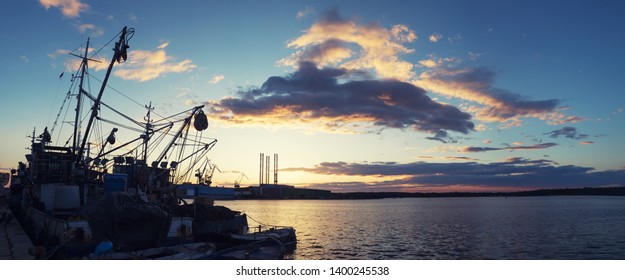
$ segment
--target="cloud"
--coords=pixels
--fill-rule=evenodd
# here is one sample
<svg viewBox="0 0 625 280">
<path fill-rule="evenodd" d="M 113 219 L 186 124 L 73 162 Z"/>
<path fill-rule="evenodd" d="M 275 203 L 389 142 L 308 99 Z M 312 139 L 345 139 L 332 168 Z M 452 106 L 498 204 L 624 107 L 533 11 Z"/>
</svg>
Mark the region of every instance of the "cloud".
<svg viewBox="0 0 625 280">
<path fill-rule="evenodd" d="M 442 35 L 438 33 L 435 33 L 431 34 L 428 38 L 430 42 L 438 42 L 442 37 Z"/>
<path fill-rule="evenodd" d="M 85 33 L 89 30 L 91 30 L 90 35 L 90 36 L 97 37 L 102 36 L 104 33 L 104 29 L 101 28 L 96 26 L 93 24 L 79 24 L 81 25 L 77 25 L 77 27 L 80 33 L 84 34 Z"/>
<path fill-rule="evenodd" d="M 524 165 L 542 165 L 549 164 L 558 165 L 558 163 L 554 162 L 555 161 L 540 159 L 542 160 L 533 160 L 521 157 L 508 157 L 501 163 L 503 164 Z"/>
<path fill-rule="evenodd" d="M 451 36 L 447 38 L 448 42 L 453 44 L 458 42 L 462 40 L 463 38 L 460 34 L 456 34 L 456 35 Z"/>
<path fill-rule="evenodd" d="M 593 141 L 581 141 L 580 144 L 585 145 L 590 145 L 596 143 Z"/>
<path fill-rule="evenodd" d="M 567 126 L 560 129 L 551 131 L 546 133 L 543 133 L 543 135 L 548 135 L 552 138 L 558 138 L 559 136 L 563 136 L 567 138 L 579 140 L 582 139 L 589 137 L 589 135 L 585 134 L 578 134 L 576 128 Z"/>
<path fill-rule="evenodd" d="M 128 53 L 128 61 L 119 65 L 114 75 L 126 80 L 136 80 L 142 82 L 154 79 L 168 73 L 180 73 L 190 71 L 196 67 L 191 60 L 186 59 L 177 63 L 174 58 L 167 55 L 165 48 L 169 45 L 169 42 L 165 42 L 152 51 L 146 50 L 133 50 Z"/>
<path fill-rule="evenodd" d="M 379 189 L 392 188 L 401 188 L 405 191 L 418 191 L 423 188 L 434 187 L 460 187 L 477 188 L 488 187 L 498 189 L 502 191 L 507 188 L 522 188 L 529 189 L 554 188 L 595 187 L 621 185 L 625 178 L 625 170 L 617 170 L 597 171 L 592 168 L 570 165 L 560 166 L 550 160 L 533 160 L 522 158 L 509 158 L 501 162 L 487 163 L 466 162 L 438 163 L 416 162 L 408 163 L 386 162 L 360 163 L 334 162 L 323 162 L 311 168 L 286 168 L 280 170 L 285 172 L 298 171 L 327 175 L 362 176 L 374 176 L 380 178 L 384 178 L 388 176 L 405 176 L 401 179 L 380 181 L 360 185 L 360 190 L 358 190 L 358 184 L 348 184 L 350 191 L 363 191 L 363 187 L 375 186 Z M 340 186 L 333 183 L 327 183 L 326 186 Z"/>
<path fill-rule="evenodd" d="M 415 41 L 417 37 L 411 29 L 404 25 L 399 24 L 387 29 L 375 24 L 361 25 L 354 21 L 342 19 L 335 8 L 325 12 L 321 20 L 313 25 L 301 36 L 289 42 L 286 46 L 300 50 L 288 57 L 277 62 L 282 65 L 295 66 L 301 61 L 312 61 L 321 66 L 333 64 L 341 68 L 364 70 L 373 70 L 383 78 L 394 78 L 406 81 L 414 76 L 413 64 L 399 59 L 399 55 L 415 52 L 402 44 Z"/>
<path fill-rule="evenodd" d="M 420 60 L 419 63 L 420 64 L 426 67 L 431 68 L 437 67 L 439 65 L 438 62 L 432 59 L 429 59 L 425 60 Z"/>
<path fill-rule="evenodd" d="M 414 83 L 418 86 L 446 96 L 461 99 L 479 104 L 479 106 L 470 106 L 468 111 L 474 114 L 477 120 L 488 122 L 497 122 L 504 123 L 504 126 L 516 126 L 520 124 L 520 118 L 532 117 L 547 120 L 554 124 L 581 121 L 580 117 L 568 117 L 561 113 L 560 100 L 555 99 L 541 100 L 533 100 L 507 90 L 494 87 L 496 72 L 489 67 L 461 68 L 440 67 L 435 69 L 423 72 Z"/>
<path fill-rule="evenodd" d="M 68 59 L 63 59 L 64 69 L 72 71 L 77 71 L 80 67 L 82 62 L 80 58 L 75 56 L 67 56 L 71 53 L 81 57 L 84 55 L 85 51 L 83 47 L 71 51 L 64 49 L 58 49 L 52 53 L 48 53 L 47 56 L 54 60 L 56 60 L 59 56 L 68 57 Z M 108 66 L 106 61 L 100 61 L 96 60 L 89 63 L 89 68 L 97 71 L 106 70 Z M 92 54 L 96 50 L 90 47 L 88 53 Z"/>
<path fill-rule="evenodd" d="M 425 156 L 419 156 L 416 158 L 427 159 L 435 160 L 439 159 L 448 160 L 467 161 L 478 161 L 478 159 L 474 158 L 467 157 L 461 156 L 447 156 L 443 157 Z"/>
<path fill-rule="evenodd" d="M 215 116 L 225 122 L 243 124 L 280 124 L 287 120 L 291 123 L 316 123 L 331 131 L 338 129 L 352 129 L 352 131 L 369 128 L 396 128 L 435 133 L 439 136 L 444 136 L 445 131 L 453 131 L 465 134 L 475 129 L 470 115 L 453 106 L 436 102 L 430 99 L 424 90 L 408 83 L 392 80 L 350 79 L 360 75 L 346 69 L 328 68 L 319 69 L 314 63 L 303 61 L 297 71 L 285 77 L 271 77 L 259 88 L 253 88 L 238 92 L 236 97 L 227 97 L 215 102 L 208 102 Z"/>
<path fill-rule="evenodd" d="M 128 19 L 129 20 L 135 23 L 139 22 L 138 21 L 138 17 L 132 13 L 129 13 L 127 17 Z"/>
<path fill-rule="evenodd" d="M 335 39 L 331 39 L 312 46 L 303 51 L 299 51 L 290 57 L 279 61 L 278 64 L 285 66 L 297 67 L 301 61 L 309 61 L 321 66 L 334 65 L 339 63 L 345 59 L 350 57 L 353 55 L 354 51 L 349 48 L 344 47 L 345 42 Z"/>
<path fill-rule="evenodd" d="M 161 44 L 162 45 L 157 46 L 157 49 L 164 49 L 169 46 L 170 42 L 168 41 Z"/>
<path fill-rule="evenodd" d="M 27 56 L 23 55 L 19 57 L 21 58 L 20 59 L 26 63 L 28 64 L 29 62 L 29 60 Z"/>
<path fill-rule="evenodd" d="M 458 141 L 456 138 L 449 136 L 447 132 L 443 130 L 438 130 L 440 131 L 436 131 L 434 136 L 430 137 L 426 137 L 426 139 L 430 140 L 439 141 L 446 144 L 449 143 L 457 143 Z"/>
<path fill-rule="evenodd" d="M 214 75 L 209 81 L 210 84 L 216 84 L 223 80 L 225 77 L 226 76 L 219 74 L 221 75 Z"/>
<path fill-rule="evenodd" d="M 468 55 L 469 55 L 469 59 L 473 61 L 477 60 L 477 59 L 483 55 L 484 54 L 479 53 L 469 52 Z"/>
<path fill-rule="evenodd" d="M 296 50 L 293 54 L 278 61 L 278 65 L 296 67 L 303 61 L 310 61 L 321 67 L 328 66 L 360 71 L 367 71 L 373 76 L 381 78 L 390 78 L 412 83 L 426 90 L 449 97 L 471 102 L 465 110 L 481 122 L 501 123 L 501 128 L 520 126 L 524 118 L 537 118 L 553 125 L 560 125 L 582 121 L 584 118 L 577 116 L 568 116 L 563 112 L 566 108 L 561 105 L 562 101 L 557 99 L 536 100 L 493 85 L 497 74 L 491 67 L 462 67 L 455 65 L 460 59 L 448 58 L 436 58 L 431 54 L 430 58 L 418 60 L 416 64 L 401 58 L 405 55 L 412 54 L 416 51 L 407 45 L 418 39 L 415 33 L 408 25 L 398 24 L 388 28 L 382 27 L 376 23 L 362 24 L 355 20 L 347 20 L 342 18 L 336 9 L 330 9 L 323 14 L 322 18 L 297 38 L 288 42 L 287 46 Z M 433 42 L 442 39 L 442 35 L 435 33 L 427 38 Z M 452 43 L 462 40 L 462 36 L 458 34 L 447 38 Z M 483 54 L 470 52 L 469 60 L 475 60 Z M 425 67 L 425 71 L 417 72 Z"/>
<path fill-rule="evenodd" d="M 483 147 L 465 146 L 458 150 L 458 152 L 466 153 L 473 152 L 485 152 L 489 151 L 510 150 L 533 150 L 544 149 L 553 147 L 557 145 L 556 143 L 539 143 L 541 144 L 536 144 L 528 146 L 518 145 L 503 147 Z"/>
<path fill-rule="evenodd" d="M 460 156 L 447 156 L 443 159 L 450 160 L 468 161 L 477 161 L 477 159 L 468 157 Z"/>
<path fill-rule="evenodd" d="M 315 8 L 308 6 L 303 9 L 305 10 L 299 10 L 296 15 L 296 18 L 299 19 L 304 17 L 310 14 L 315 13 Z"/>
<path fill-rule="evenodd" d="M 48 53 L 47 56 L 53 59 L 55 59 L 60 56 L 62 55 L 66 55 L 70 53 L 71 51 L 64 49 L 57 49 L 57 50 L 51 53 Z"/>
<path fill-rule="evenodd" d="M 44 6 L 46 10 L 50 9 L 52 7 L 59 8 L 64 16 L 71 18 L 79 17 L 81 12 L 85 11 L 89 9 L 89 5 L 83 3 L 79 0 L 39 0 L 40 4 Z"/>
</svg>

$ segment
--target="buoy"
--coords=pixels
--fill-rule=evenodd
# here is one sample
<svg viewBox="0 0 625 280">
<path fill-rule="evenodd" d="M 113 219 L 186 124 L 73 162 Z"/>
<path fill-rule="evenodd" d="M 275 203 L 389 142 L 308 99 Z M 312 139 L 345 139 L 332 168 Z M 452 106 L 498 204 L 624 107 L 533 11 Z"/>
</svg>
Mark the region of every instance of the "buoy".
<svg viewBox="0 0 625 280">
<path fill-rule="evenodd" d="M 202 131 L 208 128 L 208 121 L 206 116 L 202 110 L 201 110 L 195 115 L 194 122 L 194 126 L 197 131 Z"/>
</svg>

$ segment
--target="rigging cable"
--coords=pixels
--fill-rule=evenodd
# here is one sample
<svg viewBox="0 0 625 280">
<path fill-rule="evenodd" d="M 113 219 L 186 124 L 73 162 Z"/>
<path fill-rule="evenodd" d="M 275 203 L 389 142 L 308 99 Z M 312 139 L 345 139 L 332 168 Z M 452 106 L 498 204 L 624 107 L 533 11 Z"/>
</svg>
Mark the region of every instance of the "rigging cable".
<svg viewBox="0 0 625 280">
<path fill-rule="evenodd" d="M 53 100 L 53 104 L 55 103 L 59 93 L 62 81 L 61 80 L 62 77 L 66 70 L 68 70 L 68 64 L 71 57 L 68 52 L 66 60 L 64 64 L 65 67 L 64 67 L 63 71 L 59 77 L 59 80 L 56 92 L 55 91 L 55 96 Z M 53 109 L 51 106 L 47 124 L 49 124 L 52 115 Z M 58 113 L 55 122 L 51 131 L 50 132 L 51 135 L 53 131 L 57 121 L 58 121 Z M 71 80 L 70 89 L 74 84 L 74 80 L 73 79 Z M 84 44 L 82 45 L 71 51 L 75 51 L 77 49 L 81 48 Z M 64 100 L 63 105 L 65 102 Z"/>
<path fill-rule="evenodd" d="M 122 32 L 123 31 L 119 31 L 115 36 L 113 36 L 111 40 L 110 40 L 106 43 L 99 49 L 94 53 L 92 54 L 90 58 L 92 58 L 94 57 L 107 46 L 113 41 L 117 39 Z"/>
<path fill-rule="evenodd" d="M 53 124 L 51 131 L 50 129 L 50 134 L 52 135 L 57 124 L 60 116 L 63 111 L 64 107 L 66 103 L 71 97 L 70 95 L 71 91 L 68 91 L 68 92 L 65 99 L 64 97 L 64 100 L 58 113 L 57 114 L 55 121 Z M 57 143 L 59 142 L 60 134 L 60 132 L 57 136 L 56 144 Z M 67 111 L 64 116 L 64 119 L 67 114 Z M 62 130 L 62 126 L 61 124 L 61 128 Z"/>
<path fill-rule="evenodd" d="M 51 136 L 52 135 L 55 129 L 58 122 L 60 116 L 63 111 L 65 105 L 67 101 L 71 99 L 71 92 L 76 89 L 72 89 L 76 86 L 77 86 L 73 79 L 70 85 L 70 86 L 70 87 L 58 112 L 54 122 L 50 131 Z M 64 118 L 62 119 L 65 119 L 65 115 Z"/>
<path fill-rule="evenodd" d="M 114 112 L 133 123 L 139 126 L 144 129 L 144 125 L 141 123 L 126 115 L 115 109 L 111 106 L 102 101 L 100 101 L 100 105 L 102 105 L 107 108 Z M 85 96 L 89 98 L 90 100 L 95 101 L 96 98 L 94 97 L 89 93 L 85 92 Z"/>
<path fill-rule="evenodd" d="M 144 108 L 144 105 L 133 99 L 127 95 L 118 90 L 107 84 L 107 86 L 106 87 L 119 94 L 142 108 Z M 154 111 L 151 112 L 162 118 L 164 118 L 163 116 Z M 91 77 L 100 82 L 103 82 L 100 80 L 96 77 L 90 75 Z"/>
<path fill-rule="evenodd" d="M 169 133 L 172 127 L 173 127 L 173 123 L 172 125 L 169 125 L 167 129 L 163 132 L 158 135 L 154 141 L 151 141 L 149 145 L 148 144 L 148 149 L 150 152 L 148 153 L 148 157 L 151 156 L 154 151 L 156 151 L 155 147 L 158 147 L 160 144 L 165 138 Z"/>
<path fill-rule="evenodd" d="M 69 111 L 69 105 L 66 109 L 65 107 L 65 113 L 63 117 L 64 121 L 65 120 Z M 65 122 L 61 122 L 60 130 L 62 131 L 64 126 Z M 70 134 L 70 137 L 66 143 L 65 142 L 65 146 L 67 146 L 72 136 Z M 58 133 L 57 140 L 57 144 L 59 139 L 61 133 Z M 70 98 L 72 97 L 67 97 Z"/>
<path fill-rule="evenodd" d="M 127 129 L 127 130 L 131 130 L 139 133 L 143 133 L 144 131 L 137 128 L 134 128 L 117 122 L 99 117 L 98 115 L 96 118 L 97 119 L 104 122 Z"/>
</svg>

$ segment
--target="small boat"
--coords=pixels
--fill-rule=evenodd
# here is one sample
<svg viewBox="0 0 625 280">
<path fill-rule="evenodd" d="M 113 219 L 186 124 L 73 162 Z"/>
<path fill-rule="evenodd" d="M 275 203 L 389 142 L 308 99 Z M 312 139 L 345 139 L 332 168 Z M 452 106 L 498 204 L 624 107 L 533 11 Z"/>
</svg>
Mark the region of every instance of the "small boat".
<svg viewBox="0 0 625 280">
<path fill-rule="evenodd" d="M 224 260 L 279 260 L 284 259 L 286 251 L 284 244 L 275 238 L 271 237 L 264 240 L 251 242 L 251 243 L 228 248 L 215 252 L 201 259 Z"/>
<path fill-rule="evenodd" d="M 247 243 L 260 241 L 264 241 L 268 239 L 275 239 L 281 242 L 288 250 L 292 250 L 297 242 L 295 229 L 293 227 L 281 226 L 265 226 L 259 225 L 258 227 L 254 227 L 250 229 L 245 233 L 234 233 L 230 235 L 231 239 L 236 242 L 241 243 Z"/>
</svg>

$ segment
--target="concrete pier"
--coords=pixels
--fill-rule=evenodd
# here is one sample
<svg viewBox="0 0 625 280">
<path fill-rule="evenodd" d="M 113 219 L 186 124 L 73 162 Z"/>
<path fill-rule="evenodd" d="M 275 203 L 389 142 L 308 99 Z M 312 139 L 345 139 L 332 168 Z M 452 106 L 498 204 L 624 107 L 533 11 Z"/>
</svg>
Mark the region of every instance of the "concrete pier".
<svg viewBox="0 0 625 280">
<path fill-rule="evenodd" d="M 0 222 L 0 260 L 30 260 L 35 259 L 28 252 L 29 248 L 33 247 L 32 242 L 22 228 L 18 221 L 13 217 L 9 208 L 3 201 L 0 201 L 0 217 L 4 217 Z"/>
</svg>

